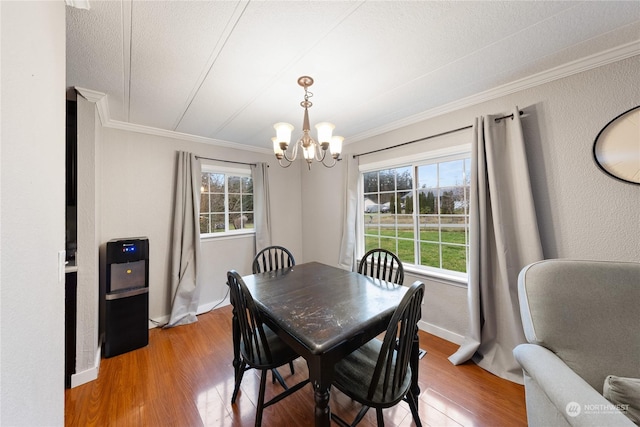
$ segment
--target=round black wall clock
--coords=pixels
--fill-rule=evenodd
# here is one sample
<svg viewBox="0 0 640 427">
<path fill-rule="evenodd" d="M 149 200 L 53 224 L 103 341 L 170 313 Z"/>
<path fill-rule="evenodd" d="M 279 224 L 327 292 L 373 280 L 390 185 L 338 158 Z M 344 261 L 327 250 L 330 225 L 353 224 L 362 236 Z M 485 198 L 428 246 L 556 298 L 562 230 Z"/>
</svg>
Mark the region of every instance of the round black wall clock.
<svg viewBox="0 0 640 427">
<path fill-rule="evenodd" d="M 599 133 L 594 142 L 593 151 L 595 162 L 605 173 L 619 180 L 629 183 L 640 185 L 640 105 L 619 115 L 609 122 Z"/>
</svg>

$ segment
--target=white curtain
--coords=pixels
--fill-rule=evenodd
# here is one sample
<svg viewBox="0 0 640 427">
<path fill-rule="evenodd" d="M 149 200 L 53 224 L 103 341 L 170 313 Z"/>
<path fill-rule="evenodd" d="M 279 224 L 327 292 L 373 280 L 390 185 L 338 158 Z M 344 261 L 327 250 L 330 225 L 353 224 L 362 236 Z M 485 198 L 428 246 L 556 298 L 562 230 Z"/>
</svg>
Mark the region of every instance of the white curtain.
<svg viewBox="0 0 640 427">
<path fill-rule="evenodd" d="M 519 112 L 516 107 L 512 119 L 495 120 L 496 116 L 481 117 L 475 120 L 471 172 L 470 246 L 468 297 L 470 318 L 469 332 L 460 348 L 448 359 L 456 365 L 471 359 L 480 366 L 496 375 L 514 382 L 523 383 L 522 371 L 512 355 L 512 348 L 525 341 L 520 315 L 517 292 L 517 278 L 521 269 L 528 264 L 543 258 L 532 194 Z"/>
<path fill-rule="evenodd" d="M 271 245 L 271 230 L 270 207 L 268 164 L 263 162 L 252 166 L 253 193 L 254 199 L 254 224 L 256 236 L 255 242 L 256 248 L 256 253 L 265 248 Z"/>
<path fill-rule="evenodd" d="M 196 322 L 200 289 L 198 285 L 198 264 L 200 256 L 200 240 L 199 217 L 201 175 L 201 166 L 195 155 L 187 152 L 178 152 L 178 161 L 173 224 L 171 285 L 172 303 L 170 319 L 166 327 L 171 327 Z"/>
<path fill-rule="evenodd" d="M 357 222 L 359 218 L 358 211 L 358 193 L 359 171 L 359 163 L 357 158 L 353 158 L 350 154 L 346 161 L 345 192 L 345 210 L 343 222 L 343 231 L 339 256 L 339 264 L 342 268 L 355 271 L 356 256 Z"/>
</svg>

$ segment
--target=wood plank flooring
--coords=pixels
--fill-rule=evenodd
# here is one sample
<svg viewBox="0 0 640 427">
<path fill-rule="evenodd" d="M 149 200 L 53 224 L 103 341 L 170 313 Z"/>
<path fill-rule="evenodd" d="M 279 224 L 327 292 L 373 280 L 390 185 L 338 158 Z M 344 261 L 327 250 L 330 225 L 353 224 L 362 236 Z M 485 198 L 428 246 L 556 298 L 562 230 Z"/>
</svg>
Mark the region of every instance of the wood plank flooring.
<svg viewBox="0 0 640 427">
<path fill-rule="evenodd" d="M 65 391 L 65 426 L 110 426 L 115 427 L 154 426 L 198 427 L 253 426 L 259 382 L 258 372 L 251 370 L 245 374 L 236 404 L 231 405 L 230 400 L 234 385 L 232 361 L 233 355 L 231 336 L 231 306 L 226 306 L 199 316 L 198 323 L 164 330 L 150 329 L 149 346 L 125 354 L 102 360 L 98 380 Z M 497 377 L 470 363 L 454 367 L 446 358 L 457 349 L 457 345 L 420 331 L 420 346 L 429 353 L 420 361 L 419 376 L 420 393 L 419 409 L 421 421 L 426 426 L 527 426 L 523 387 Z M 263 427 L 313 426 L 313 398 L 311 386 L 307 385 L 302 390 L 264 410 Z M 352 421 L 360 406 L 335 389 L 331 393 L 331 409 L 346 419 Z M 384 411 L 386 426 L 414 426 L 408 406 L 404 402 Z M 300 358 L 294 362 L 295 376 L 285 367 L 279 369 L 289 385 L 308 376 L 305 360 Z M 375 411 L 371 410 L 360 425 L 367 427 L 375 426 Z M 280 385 L 267 383 L 267 399 L 281 390 Z"/>
</svg>

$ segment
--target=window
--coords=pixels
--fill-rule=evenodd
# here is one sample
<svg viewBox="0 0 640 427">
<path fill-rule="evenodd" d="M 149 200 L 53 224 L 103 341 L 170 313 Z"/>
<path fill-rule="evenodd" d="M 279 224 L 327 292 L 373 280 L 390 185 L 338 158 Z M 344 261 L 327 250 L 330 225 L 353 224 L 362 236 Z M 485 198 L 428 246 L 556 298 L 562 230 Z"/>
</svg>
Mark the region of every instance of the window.
<svg viewBox="0 0 640 427">
<path fill-rule="evenodd" d="M 253 218 L 253 184 L 250 171 L 246 170 L 218 167 L 211 169 L 204 165 L 201 177 L 200 232 L 202 237 L 238 234 L 254 231 Z"/>
<path fill-rule="evenodd" d="M 380 247 L 395 252 L 404 263 L 427 273 L 432 272 L 461 278 L 466 276 L 469 247 L 469 224 L 470 156 L 468 152 L 425 160 L 407 165 L 362 171 L 362 242 L 363 253 L 373 248 Z"/>
</svg>

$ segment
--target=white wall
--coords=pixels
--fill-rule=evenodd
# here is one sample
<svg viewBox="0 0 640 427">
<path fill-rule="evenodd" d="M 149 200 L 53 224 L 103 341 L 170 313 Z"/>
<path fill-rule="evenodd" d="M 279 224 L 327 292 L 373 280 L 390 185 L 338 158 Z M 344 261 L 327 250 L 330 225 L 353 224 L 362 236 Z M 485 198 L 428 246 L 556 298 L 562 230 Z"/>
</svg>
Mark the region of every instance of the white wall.
<svg viewBox="0 0 640 427">
<path fill-rule="evenodd" d="M 65 249 L 65 2 L 54 2 L 0 2 L 1 36 L 1 67 L 0 212 L 0 346 L 0 426 L 64 425 L 64 276 L 59 277 L 58 252 Z"/>
<path fill-rule="evenodd" d="M 635 57 L 601 67 L 434 118 L 362 141 L 346 145 L 344 157 L 425 137 L 472 124 L 476 115 L 508 113 L 517 105 L 526 112 L 523 124 L 538 219 L 545 257 L 640 261 L 640 187 L 614 180 L 599 170 L 592 158 L 593 142 L 599 131 L 614 117 L 640 103 L 640 57 Z M 342 165 L 330 171 L 318 166 L 310 172 L 303 171 L 303 206 L 304 222 L 314 226 L 304 228 L 303 243 L 306 258 L 337 264 L 342 225 L 338 218 L 342 215 L 344 169 Z M 456 342 L 467 330 L 468 315 L 466 288 L 408 275 L 404 281 L 424 280 L 427 287 L 422 320 L 429 330 Z M 409 150 L 427 150 L 439 147 L 442 139 L 436 138 L 419 143 L 409 148 L 386 151 L 382 156 L 404 155 Z"/>
</svg>

